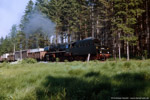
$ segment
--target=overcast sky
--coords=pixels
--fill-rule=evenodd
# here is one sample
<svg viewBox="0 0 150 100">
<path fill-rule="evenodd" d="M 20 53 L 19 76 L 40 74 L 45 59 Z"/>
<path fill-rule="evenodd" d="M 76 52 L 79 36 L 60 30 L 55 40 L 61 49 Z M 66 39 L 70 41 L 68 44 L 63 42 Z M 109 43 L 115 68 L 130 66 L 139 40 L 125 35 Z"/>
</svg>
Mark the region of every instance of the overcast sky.
<svg viewBox="0 0 150 100">
<path fill-rule="evenodd" d="M 0 37 L 5 37 L 9 33 L 11 28 L 13 24 L 17 24 L 17 26 L 20 22 L 20 20 L 22 16 L 24 13 L 25 8 L 29 0 L 0 0 Z M 36 0 L 32 0 L 34 1 Z"/>
</svg>

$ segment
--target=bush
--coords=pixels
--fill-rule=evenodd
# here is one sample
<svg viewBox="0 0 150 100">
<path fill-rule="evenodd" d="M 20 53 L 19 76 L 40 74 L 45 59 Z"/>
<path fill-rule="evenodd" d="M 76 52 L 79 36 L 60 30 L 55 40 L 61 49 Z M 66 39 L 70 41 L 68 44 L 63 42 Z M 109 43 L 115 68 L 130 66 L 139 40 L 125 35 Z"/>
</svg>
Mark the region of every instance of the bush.
<svg viewBox="0 0 150 100">
<path fill-rule="evenodd" d="M 37 60 L 32 58 L 28 58 L 28 59 L 21 60 L 23 61 L 20 63 L 24 64 L 28 63 L 26 64 L 32 64 L 37 63 Z"/>
</svg>

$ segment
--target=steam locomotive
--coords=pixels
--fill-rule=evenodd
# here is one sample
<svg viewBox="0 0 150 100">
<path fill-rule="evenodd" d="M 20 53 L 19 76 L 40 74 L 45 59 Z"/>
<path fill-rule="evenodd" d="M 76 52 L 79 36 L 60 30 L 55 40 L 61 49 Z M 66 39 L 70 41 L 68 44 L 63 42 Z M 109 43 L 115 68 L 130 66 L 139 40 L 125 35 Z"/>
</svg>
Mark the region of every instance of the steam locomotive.
<svg viewBox="0 0 150 100">
<path fill-rule="evenodd" d="M 34 49 L 27 50 L 17 51 L 13 54 L 14 53 L 8 54 L 7 53 L 7 57 L 5 56 L 4 58 L 4 55 L 0 57 L 0 61 L 6 61 L 4 60 L 11 61 L 15 61 L 21 59 L 29 58 L 33 58 L 39 61 L 56 61 L 56 60 L 58 57 L 60 61 L 68 60 L 69 61 L 80 60 L 84 61 L 86 60 L 88 56 L 90 56 L 90 60 L 104 60 L 110 57 L 109 48 L 103 46 L 103 48 L 100 44 L 100 41 L 98 39 L 92 38 L 86 38 L 88 39 L 81 40 L 74 42 L 70 43 L 58 44 L 53 44 L 44 48 Z"/>
</svg>

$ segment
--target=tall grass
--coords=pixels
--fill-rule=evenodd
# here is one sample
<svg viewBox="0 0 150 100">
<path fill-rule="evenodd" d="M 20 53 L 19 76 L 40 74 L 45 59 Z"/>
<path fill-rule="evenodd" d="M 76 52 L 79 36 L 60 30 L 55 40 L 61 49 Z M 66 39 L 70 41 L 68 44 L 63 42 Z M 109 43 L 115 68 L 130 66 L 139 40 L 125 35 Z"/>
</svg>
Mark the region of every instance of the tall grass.
<svg viewBox="0 0 150 100">
<path fill-rule="evenodd" d="M 6 63 L 0 64 L 0 100 L 57 100 L 110 100 L 111 97 L 150 97 L 150 60 L 140 61 L 133 60 L 128 62 L 126 61 L 116 61 L 118 62 L 110 61 L 102 62 L 98 61 L 82 62 L 73 61 L 75 62 L 64 62 L 42 63 L 38 63 L 30 64 L 26 63 L 12 64 Z"/>
</svg>

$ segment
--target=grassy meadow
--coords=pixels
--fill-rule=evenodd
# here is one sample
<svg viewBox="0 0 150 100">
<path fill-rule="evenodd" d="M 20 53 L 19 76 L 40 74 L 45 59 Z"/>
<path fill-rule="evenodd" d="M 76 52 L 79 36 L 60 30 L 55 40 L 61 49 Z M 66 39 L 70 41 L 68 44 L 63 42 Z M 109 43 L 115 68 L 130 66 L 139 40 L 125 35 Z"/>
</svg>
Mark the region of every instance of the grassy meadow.
<svg viewBox="0 0 150 100">
<path fill-rule="evenodd" d="M 108 61 L 102 62 L 102 61 L 80 62 L 75 61 L 73 62 L 60 62 L 42 63 L 38 63 L 30 64 L 24 63 L 14 64 L 4 63 L 0 64 L 0 100 L 109 100 L 113 97 L 150 97 L 150 60 L 146 60 L 142 61 L 133 60 L 128 62 L 124 61 Z"/>
</svg>

